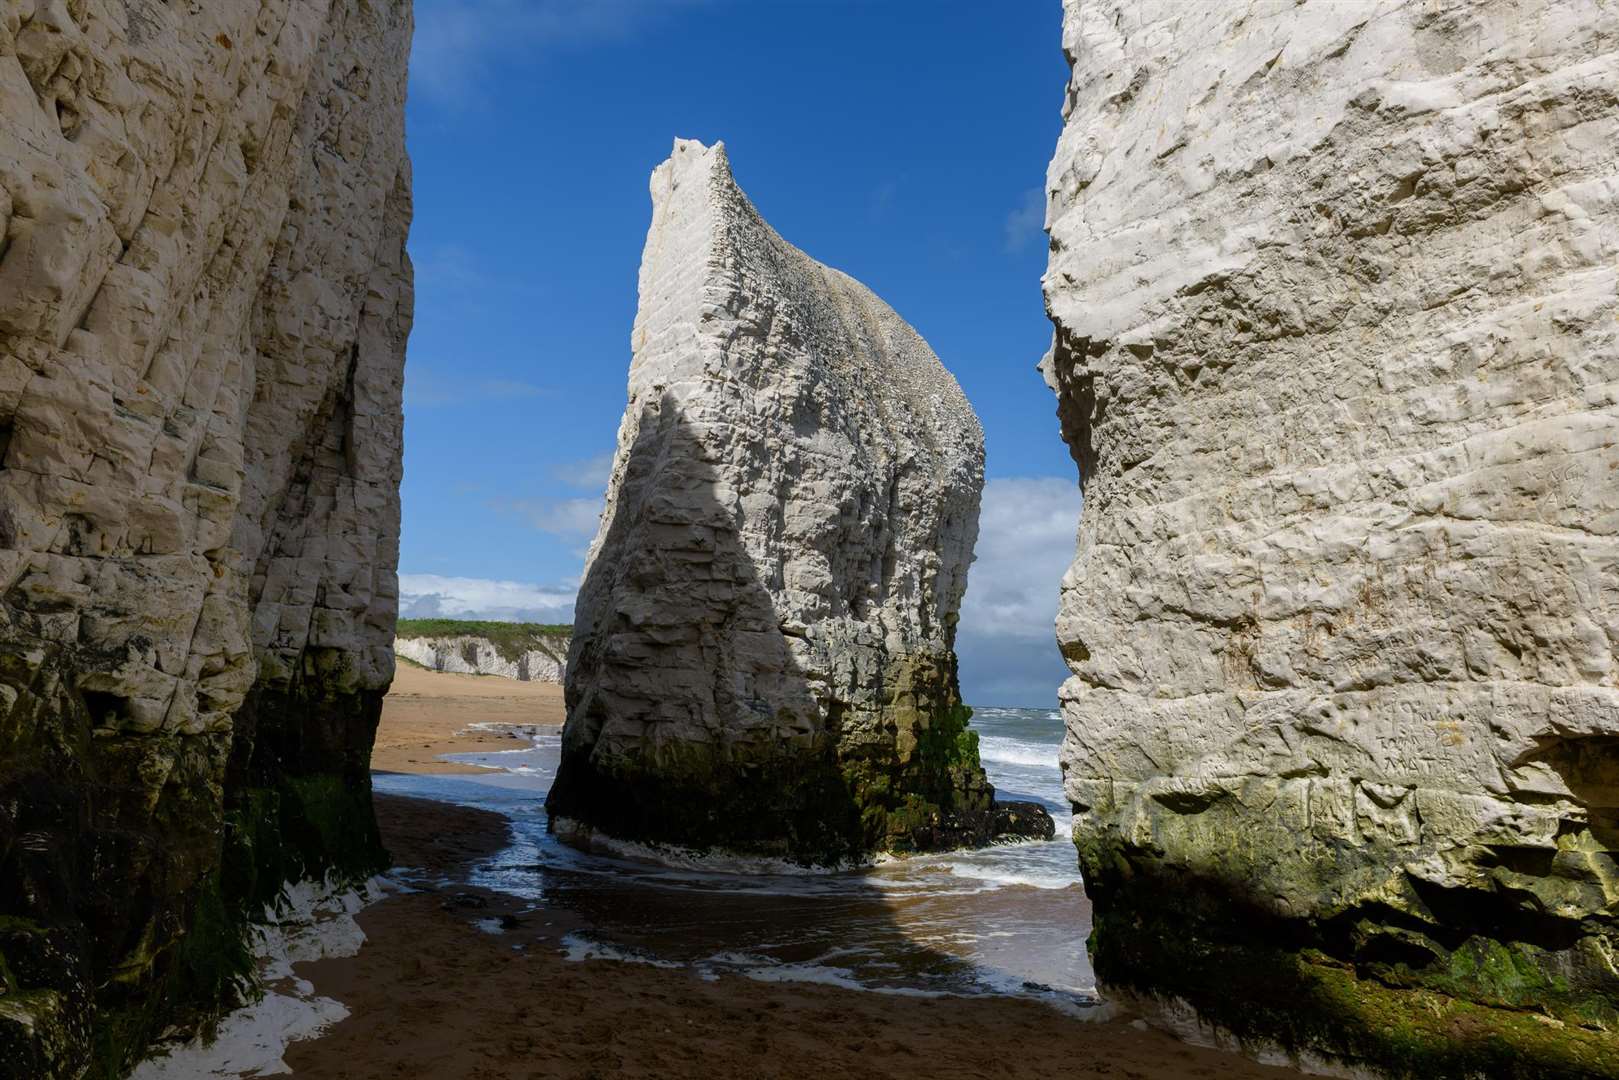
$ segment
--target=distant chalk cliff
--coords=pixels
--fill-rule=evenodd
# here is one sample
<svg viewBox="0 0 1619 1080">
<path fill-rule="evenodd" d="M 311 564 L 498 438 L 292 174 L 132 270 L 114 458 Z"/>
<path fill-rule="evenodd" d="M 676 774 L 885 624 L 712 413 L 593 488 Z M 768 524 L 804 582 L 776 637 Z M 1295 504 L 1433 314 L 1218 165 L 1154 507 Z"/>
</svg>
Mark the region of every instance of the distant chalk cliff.
<svg viewBox="0 0 1619 1080">
<path fill-rule="evenodd" d="M 571 636 L 571 627 L 541 624 L 432 619 L 399 620 L 394 648 L 399 657 L 437 671 L 498 676 L 523 681 L 562 683 Z"/>
</svg>

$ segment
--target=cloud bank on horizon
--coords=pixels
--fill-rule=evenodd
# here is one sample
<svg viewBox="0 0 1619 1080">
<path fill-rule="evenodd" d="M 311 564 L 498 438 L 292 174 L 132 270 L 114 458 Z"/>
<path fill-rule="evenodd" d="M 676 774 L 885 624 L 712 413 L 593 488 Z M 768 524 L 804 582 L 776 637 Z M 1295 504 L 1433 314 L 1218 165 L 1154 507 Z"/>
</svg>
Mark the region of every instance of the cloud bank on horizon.
<svg viewBox="0 0 1619 1080">
<path fill-rule="evenodd" d="M 1017 706 L 1055 705 L 1057 690 L 1066 673 L 1055 644 L 1053 629 L 1061 580 L 1073 558 L 1081 500 L 1077 484 L 1069 479 L 1047 478 L 994 478 L 985 483 L 976 555 L 962 609 L 957 642 L 964 696 L 972 704 Z M 546 584 L 467 577 L 406 573 L 399 576 L 401 618 L 439 617 L 571 624 L 577 581 Z M 602 498 L 566 500 L 564 505 L 511 507 L 543 531 L 585 537 L 593 534 Z M 606 475 L 598 458 L 556 467 L 583 480 Z"/>
<path fill-rule="evenodd" d="M 399 577 L 399 618 L 444 618 L 560 624 L 572 624 L 577 582 L 542 585 L 524 582 L 426 574 L 402 573 Z"/>
</svg>

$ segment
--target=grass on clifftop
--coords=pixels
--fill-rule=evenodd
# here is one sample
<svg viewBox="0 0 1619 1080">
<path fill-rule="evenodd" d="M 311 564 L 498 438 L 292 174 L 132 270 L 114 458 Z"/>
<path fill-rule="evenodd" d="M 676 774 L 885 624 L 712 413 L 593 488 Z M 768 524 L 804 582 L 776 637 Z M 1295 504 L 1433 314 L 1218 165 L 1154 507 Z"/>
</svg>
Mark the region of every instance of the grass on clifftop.
<svg viewBox="0 0 1619 1080">
<path fill-rule="evenodd" d="M 470 637 L 487 639 L 504 659 L 514 661 L 525 652 L 540 650 L 556 656 L 559 645 L 557 637 L 570 637 L 573 629 L 570 625 L 430 618 L 426 619 L 401 619 L 397 621 L 396 638 Z"/>
</svg>

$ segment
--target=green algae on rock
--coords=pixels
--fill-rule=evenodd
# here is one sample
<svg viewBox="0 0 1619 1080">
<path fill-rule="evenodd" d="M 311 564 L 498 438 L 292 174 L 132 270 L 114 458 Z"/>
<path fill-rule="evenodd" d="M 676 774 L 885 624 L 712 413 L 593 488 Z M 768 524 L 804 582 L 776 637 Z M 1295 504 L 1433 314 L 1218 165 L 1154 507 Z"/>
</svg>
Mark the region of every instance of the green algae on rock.
<svg viewBox="0 0 1619 1080">
<path fill-rule="evenodd" d="M 1613 199 L 1619 131 L 1619 8 L 1576 0 L 1414 2 L 1278 5 L 1256 18 L 1243 6 L 1068 1 L 1063 43 L 1073 65 L 1060 144 L 1049 171 L 1051 255 L 1044 291 L 1056 334 L 1043 365 L 1085 490 L 1078 554 L 1065 583 L 1057 637 L 1073 675 L 1062 689 L 1065 776 L 1083 875 L 1095 907 L 1094 962 L 1103 985 L 1152 1001 L 1189 1003 L 1205 1021 L 1238 1037 L 1393 1075 L 1565 1077 L 1619 1074 L 1619 590 L 1619 333 L 1619 207 Z"/>
<path fill-rule="evenodd" d="M 723 147 L 681 141 L 652 177 L 653 219 L 642 264 L 629 397 L 603 518 L 581 588 L 566 677 L 568 714 L 561 767 L 546 805 L 558 827 L 629 839 L 836 864 L 872 854 L 987 842 L 998 832 L 1050 835 L 1050 818 L 1036 807 L 997 811 L 959 695 L 952 645 L 974 541 L 983 475 L 983 433 L 958 385 L 918 335 L 863 285 L 806 257 L 773 232 L 735 184 Z"/>
</svg>

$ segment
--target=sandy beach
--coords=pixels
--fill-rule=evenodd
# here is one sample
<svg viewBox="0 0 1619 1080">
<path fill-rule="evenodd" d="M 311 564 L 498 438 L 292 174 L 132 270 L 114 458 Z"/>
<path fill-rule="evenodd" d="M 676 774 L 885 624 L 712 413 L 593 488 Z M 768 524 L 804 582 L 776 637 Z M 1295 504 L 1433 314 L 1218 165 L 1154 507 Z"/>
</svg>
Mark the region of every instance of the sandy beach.
<svg viewBox="0 0 1619 1080">
<path fill-rule="evenodd" d="M 285 1057 L 297 1076 L 355 1080 L 394 1078 L 689 1077 L 707 1080 L 804 1076 L 917 1078 L 1078 1076 L 1163 1080 L 1297 1076 L 1226 1054 L 1192 1047 L 1127 1022 L 1078 1021 L 1038 1002 L 994 997 L 906 997 L 804 983 L 763 983 L 739 976 L 706 979 L 687 969 L 603 959 L 569 961 L 562 943 L 578 916 L 464 884 L 466 869 L 507 843 L 508 821 L 499 814 L 420 799 L 378 796 L 383 835 L 399 866 L 419 868 L 435 886 L 380 901 L 358 916 L 368 941 L 356 957 L 299 965 L 298 973 L 352 1012 L 318 1039 L 295 1044 Z M 499 735 L 461 733 L 467 722 L 489 721 L 492 706 L 518 724 L 560 720 L 560 688 L 403 669 L 379 731 L 378 767 L 403 771 L 442 772 L 432 755 L 505 744 Z"/>
<path fill-rule="evenodd" d="M 502 727 L 509 725 L 561 725 L 566 717 L 562 689 L 559 684 L 519 681 L 500 677 L 437 672 L 401 661 L 386 700 L 372 755 L 373 771 L 427 774 L 477 773 L 477 767 L 439 760 L 439 755 L 506 749 L 512 745 L 514 736 Z"/>
</svg>

